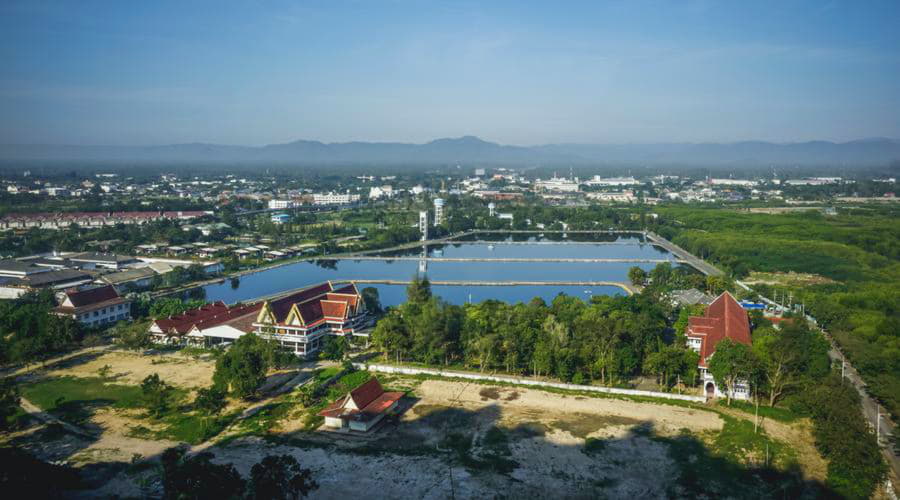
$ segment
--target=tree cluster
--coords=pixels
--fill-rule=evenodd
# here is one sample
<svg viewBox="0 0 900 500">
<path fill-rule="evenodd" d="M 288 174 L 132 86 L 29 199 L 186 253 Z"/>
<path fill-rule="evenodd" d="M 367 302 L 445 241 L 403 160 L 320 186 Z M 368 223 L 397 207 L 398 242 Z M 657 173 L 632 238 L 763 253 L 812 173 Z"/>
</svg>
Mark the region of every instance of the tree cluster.
<svg viewBox="0 0 900 500">
<path fill-rule="evenodd" d="M 667 316 L 664 309 L 655 302 L 641 295 L 626 297 L 597 296 L 587 303 L 578 298 L 560 295 L 549 305 L 538 299 L 513 305 L 494 300 L 460 306 L 448 304 L 433 296 L 427 279 L 415 277 L 407 290 L 407 302 L 391 310 L 377 323 L 372 340 L 389 358 L 444 365 L 458 363 L 484 371 L 499 370 L 509 373 L 556 377 L 562 380 L 580 383 L 591 381 L 612 384 L 639 373 L 646 367 L 670 382 L 674 376 L 694 377 L 696 362 L 691 366 L 691 353 L 680 347 L 671 347 L 684 362 L 675 364 L 653 355 L 666 349 Z"/>
<path fill-rule="evenodd" d="M 84 338 L 85 332 L 82 326 L 72 318 L 55 315 L 51 312 L 56 303 L 52 291 L 43 290 L 26 294 L 16 299 L 0 301 L 0 362 L 30 362 L 45 358 L 75 346 Z"/>
<path fill-rule="evenodd" d="M 292 455 L 268 455 L 251 468 L 249 481 L 242 478 L 232 464 L 216 464 L 212 462 L 213 454 L 209 452 L 203 452 L 191 455 L 183 448 L 176 447 L 165 450 L 161 456 L 164 499 L 180 500 L 208 498 L 260 500 L 264 499 L 283 500 L 296 500 L 307 495 L 318 487 L 310 469 L 303 468 Z"/>
</svg>

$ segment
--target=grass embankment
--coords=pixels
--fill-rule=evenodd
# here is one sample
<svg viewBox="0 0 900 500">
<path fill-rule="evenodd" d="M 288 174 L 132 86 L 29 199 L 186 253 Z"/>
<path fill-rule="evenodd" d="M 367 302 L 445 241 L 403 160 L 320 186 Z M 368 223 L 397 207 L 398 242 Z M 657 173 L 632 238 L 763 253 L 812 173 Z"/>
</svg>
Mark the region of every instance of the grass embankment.
<svg viewBox="0 0 900 500">
<path fill-rule="evenodd" d="M 141 388 L 137 386 L 118 384 L 103 377 L 78 377 L 66 376 L 47 378 L 22 386 L 22 395 L 43 410 L 64 421 L 78 425 L 86 425 L 97 411 L 108 409 L 126 412 L 128 417 L 141 422 L 131 427 L 130 436 L 146 439 L 163 439 L 198 444 L 216 435 L 229 425 L 240 412 L 234 412 L 218 416 L 207 416 L 195 410 L 187 403 L 188 391 L 176 387 L 171 392 L 167 409 L 157 417 L 145 412 Z"/>
<path fill-rule="evenodd" d="M 67 422 L 78 425 L 86 423 L 97 409 L 108 407 L 119 409 L 132 409 L 141 407 L 141 391 L 140 387 L 112 383 L 104 378 L 86 378 L 67 376 L 43 379 L 33 383 L 22 385 L 21 390 L 24 397 L 45 411 Z"/>
</svg>

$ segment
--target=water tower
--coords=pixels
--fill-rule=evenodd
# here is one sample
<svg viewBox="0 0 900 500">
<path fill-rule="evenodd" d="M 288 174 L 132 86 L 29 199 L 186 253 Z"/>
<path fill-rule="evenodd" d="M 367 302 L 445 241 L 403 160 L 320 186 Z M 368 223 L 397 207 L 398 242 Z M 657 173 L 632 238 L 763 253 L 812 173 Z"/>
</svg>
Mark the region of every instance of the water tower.
<svg viewBox="0 0 900 500">
<path fill-rule="evenodd" d="M 496 205 L 492 202 L 488 204 L 489 214 L 490 217 L 494 217 L 495 215 L 495 213 Z"/>
<path fill-rule="evenodd" d="M 443 215 L 445 200 L 441 198 L 434 198 L 434 223 L 436 226 L 442 224 L 444 219 L 444 213 Z"/>
</svg>

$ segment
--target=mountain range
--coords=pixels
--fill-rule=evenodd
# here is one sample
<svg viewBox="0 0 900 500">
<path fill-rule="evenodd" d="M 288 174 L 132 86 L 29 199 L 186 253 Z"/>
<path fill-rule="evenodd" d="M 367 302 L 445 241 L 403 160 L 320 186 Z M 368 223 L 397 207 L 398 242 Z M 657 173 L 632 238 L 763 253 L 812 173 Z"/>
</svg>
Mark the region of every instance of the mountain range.
<svg viewBox="0 0 900 500">
<path fill-rule="evenodd" d="M 846 166 L 883 165 L 900 159 L 900 140 L 875 138 L 839 143 L 824 141 L 781 143 L 754 141 L 726 143 L 590 144 L 552 144 L 528 147 L 506 145 L 485 141 L 473 135 L 457 138 L 443 138 L 422 144 L 383 142 L 359 142 L 327 143 L 305 140 L 256 147 L 196 143 L 150 146 L 13 145 L 0 145 L 0 160 L 9 161 L 43 160 L 56 161 L 238 163 L 272 163 L 306 165 L 373 164 L 510 164 L 531 166 L 604 164 L 725 166 L 814 165 Z"/>
</svg>

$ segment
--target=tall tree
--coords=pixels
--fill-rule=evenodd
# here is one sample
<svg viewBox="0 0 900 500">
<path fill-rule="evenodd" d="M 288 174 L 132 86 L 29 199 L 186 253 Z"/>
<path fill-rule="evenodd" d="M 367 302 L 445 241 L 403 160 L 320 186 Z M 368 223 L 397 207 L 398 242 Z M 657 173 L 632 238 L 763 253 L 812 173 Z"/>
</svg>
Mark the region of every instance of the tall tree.
<svg viewBox="0 0 900 500">
<path fill-rule="evenodd" d="M 633 284 L 639 286 L 644 284 L 647 278 L 647 273 L 641 268 L 637 266 L 634 266 L 629 269 L 628 274 L 629 281 Z"/>
<path fill-rule="evenodd" d="M 255 394 L 258 388 L 265 380 L 268 367 L 265 341 L 251 332 L 238 338 L 235 342 L 217 361 L 213 380 L 216 385 L 227 389 L 236 396 L 245 398 Z"/>
<path fill-rule="evenodd" d="M 718 385 L 726 389 L 727 403 L 730 405 L 736 385 L 740 382 L 748 382 L 753 374 L 755 363 L 755 357 L 748 345 L 735 342 L 727 338 L 718 343 L 714 354 L 708 362 L 709 370 L 713 375 Z"/>
</svg>

